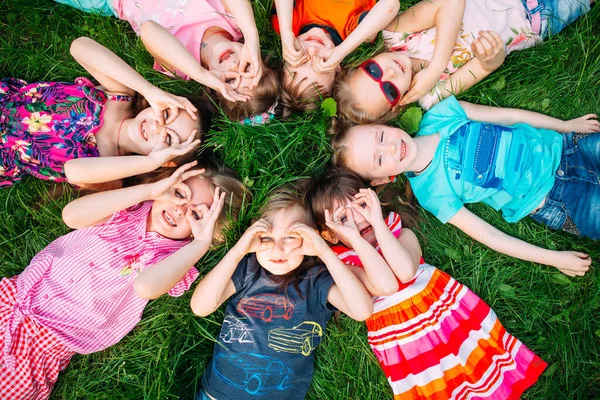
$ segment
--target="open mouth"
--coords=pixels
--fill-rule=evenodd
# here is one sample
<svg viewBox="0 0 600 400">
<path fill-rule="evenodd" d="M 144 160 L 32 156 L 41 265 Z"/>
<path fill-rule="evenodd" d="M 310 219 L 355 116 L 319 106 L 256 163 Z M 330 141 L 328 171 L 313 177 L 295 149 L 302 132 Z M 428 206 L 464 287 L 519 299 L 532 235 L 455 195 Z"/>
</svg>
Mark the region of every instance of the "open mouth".
<svg viewBox="0 0 600 400">
<path fill-rule="evenodd" d="M 317 43 L 323 46 L 324 46 L 324 42 L 321 38 L 314 36 L 310 36 L 306 38 L 306 41 L 309 42 Z"/>
<path fill-rule="evenodd" d="M 399 61 L 395 60 L 393 61 L 396 63 L 403 73 L 405 73 L 405 69 L 404 67 Z"/>
<path fill-rule="evenodd" d="M 177 227 L 177 225 L 173 217 L 165 210 L 163 210 L 163 217 L 167 223 L 173 227 Z"/>
<path fill-rule="evenodd" d="M 277 264 L 282 264 L 288 261 L 286 260 L 288 259 L 271 259 L 270 262 Z"/>
<path fill-rule="evenodd" d="M 226 60 L 233 54 L 233 50 L 229 49 L 225 50 L 224 50 L 219 57 L 219 63 L 221 63 Z"/>
<path fill-rule="evenodd" d="M 144 140 L 148 141 L 148 137 L 146 129 L 146 121 L 143 121 L 142 125 L 141 126 L 141 133 Z"/>
<path fill-rule="evenodd" d="M 405 142 L 401 140 L 401 142 L 400 147 L 401 145 L 400 154 L 400 161 L 401 161 L 405 158 L 406 152 L 406 146 Z"/>
<path fill-rule="evenodd" d="M 371 227 L 373 226 L 369 225 L 368 226 L 361 230 L 360 231 L 360 235 L 363 236 L 364 236 L 371 232 L 373 228 Z"/>
</svg>

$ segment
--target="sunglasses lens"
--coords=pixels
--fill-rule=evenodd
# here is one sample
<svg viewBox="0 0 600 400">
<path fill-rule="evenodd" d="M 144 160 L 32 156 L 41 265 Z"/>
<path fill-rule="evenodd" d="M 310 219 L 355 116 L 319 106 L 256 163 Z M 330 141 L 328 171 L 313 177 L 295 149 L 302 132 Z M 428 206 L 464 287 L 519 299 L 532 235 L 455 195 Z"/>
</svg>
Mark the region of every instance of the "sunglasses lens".
<svg viewBox="0 0 600 400">
<path fill-rule="evenodd" d="M 397 101 L 400 97 L 400 94 L 396 87 L 391 83 L 387 81 L 383 83 L 383 90 L 384 94 L 388 100 L 388 101 L 393 102 Z"/>
<path fill-rule="evenodd" d="M 374 62 L 368 62 L 364 65 L 364 69 L 367 73 L 369 75 L 374 78 L 378 80 L 382 78 L 383 72 L 379 65 Z"/>
</svg>

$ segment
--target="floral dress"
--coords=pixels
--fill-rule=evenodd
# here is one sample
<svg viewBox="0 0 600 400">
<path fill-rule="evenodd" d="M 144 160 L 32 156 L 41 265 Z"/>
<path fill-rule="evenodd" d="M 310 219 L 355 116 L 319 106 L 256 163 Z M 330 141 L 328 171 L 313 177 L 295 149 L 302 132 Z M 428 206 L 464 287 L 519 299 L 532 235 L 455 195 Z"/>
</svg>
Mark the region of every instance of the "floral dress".
<svg viewBox="0 0 600 400">
<path fill-rule="evenodd" d="M 60 182 L 65 181 L 64 164 L 71 159 L 83 157 L 99 157 L 95 135 L 102 125 L 104 108 L 106 100 L 131 101 L 130 96 L 110 95 L 98 89 L 86 78 L 77 78 L 74 83 L 54 82 L 39 82 L 28 84 L 24 80 L 8 78 L 0 81 L 0 188 L 11 186 L 16 181 L 20 180 L 26 175 L 32 175 L 40 179 Z"/>
</svg>

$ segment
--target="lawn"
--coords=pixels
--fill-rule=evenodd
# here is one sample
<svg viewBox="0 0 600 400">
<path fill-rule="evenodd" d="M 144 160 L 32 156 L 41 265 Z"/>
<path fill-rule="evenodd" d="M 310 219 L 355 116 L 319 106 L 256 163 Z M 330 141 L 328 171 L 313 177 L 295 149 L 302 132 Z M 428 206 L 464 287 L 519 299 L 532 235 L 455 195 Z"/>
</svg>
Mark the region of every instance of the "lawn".
<svg viewBox="0 0 600 400">
<path fill-rule="evenodd" d="M 506 328 L 550 364 L 546 372 L 524 397 L 530 399 L 600 399 L 600 248 L 596 242 L 552 231 L 530 220 L 510 225 L 489 208 L 478 206 L 469 208 L 505 232 L 546 248 L 588 252 L 594 260 L 592 270 L 583 278 L 569 278 L 550 267 L 520 261 L 494 253 L 452 227 L 443 225 L 422 210 L 417 231 L 426 259 L 469 287 L 493 307 Z M 204 319 L 196 318 L 189 309 L 190 292 L 180 298 L 165 297 L 150 303 L 140 324 L 117 345 L 101 353 L 74 357 L 69 367 L 63 372 L 53 393 L 53 399 L 191 399 L 209 358 L 224 315 L 220 311 Z M 68 50 L 71 40 L 87 35 L 116 52 L 153 83 L 171 92 L 194 93 L 202 89 L 198 84 L 167 79 L 151 69 L 152 59 L 126 23 L 112 18 L 88 15 L 47 0 L 0 1 L 0 77 L 17 77 L 30 81 L 71 80 L 86 73 L 70 56 Z M 498 71 L 459 98 L 483 104 L 523 108 L 566 119 L 600 111 L 600 11 L 596 5 L 590 14 L 536 48 L 513 53 Z M 277 120 L 264 127 L 241 126 L 217 115 L 203 146 L 210 147 L 252 187 L 255 201 L 245 209 L 238 225 L 228 234 L 229 242 L 206 255 L 197 266 L 203 274 L 211 269 L 248 225 L 268 191 L 295 178 L 309 176 L 326 168 L 330 154 L 326 130 L 328 119 L 319 113 L 308 115 L 297 115 L 284 122 Z M 61 207 L 74 196 L 68 188 L 57 200 L 48 195 L 49 184 L 30 179 L 0 192 L 0 277 L 18 275 L 37 252 L 68 230 L 60 218 Z M 308 399 L 386 399 L 392 394 L 375 358 L 367 345 L 365 327 L 343 316 L 329 324 L 325 341 L 316 352 L 316 369 Z M 281 59 L 279 41 L 267 22 L 270 0 L 253 3 L 264 54 L 276 65 Z M 347 62 L 363 59 L 378 46 L 362 47 Z M 413 131 L 416 123 L 409 117 L 393 122 Z"/>
</svg>

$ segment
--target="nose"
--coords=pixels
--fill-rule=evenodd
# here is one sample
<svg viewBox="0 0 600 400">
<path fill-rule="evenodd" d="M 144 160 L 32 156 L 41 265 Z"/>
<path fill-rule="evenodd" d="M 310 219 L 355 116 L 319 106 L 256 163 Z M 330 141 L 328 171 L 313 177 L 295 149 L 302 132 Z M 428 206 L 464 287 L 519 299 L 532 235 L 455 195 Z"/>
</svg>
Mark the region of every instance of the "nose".
<svg viewBox="0 0 600 400">
<path fill-rule="evenodd" d="M 394 79 L 397 75 L 395 70 L 390 66 L 386 68 L 385 67 L 383 72 L 382 80 L 387 81 L 385 80 L 390 80 Z"/>
<path fill-rule="evenodd" d="M 187 211 L 187 205 L 177 205 L 174 210 L 174 213 L 176 217 L 185 217 L 185 215 Z"/>
<path fill-rule="evenodd" d="M 282 255 L 286 252 L 285 251 L 283 240 L 276 240 L 272 249 L 272 252 Z"/>
<path fill-rule="evenodd" d="M 229 64 L 228 69 L 231 72 L 237 72 L 238 68 L 239 62 L 240 61 L 236 60 L 234 61 L 233 61 Z"/>
<path fill-rule="evenodd" d="M 306 49 L 306 51 L 311 58 L 317 54 L 318 53 L 318 49 L 317 48 L 312 46 L 308 46 Z"/>
<path fill-rule="evenodd" d="M 392 142 L 386 146 L 386 148 L 388 155 L 393 156 L 396 152 L 397 147 L 395 143 Z"/>
</svg>

